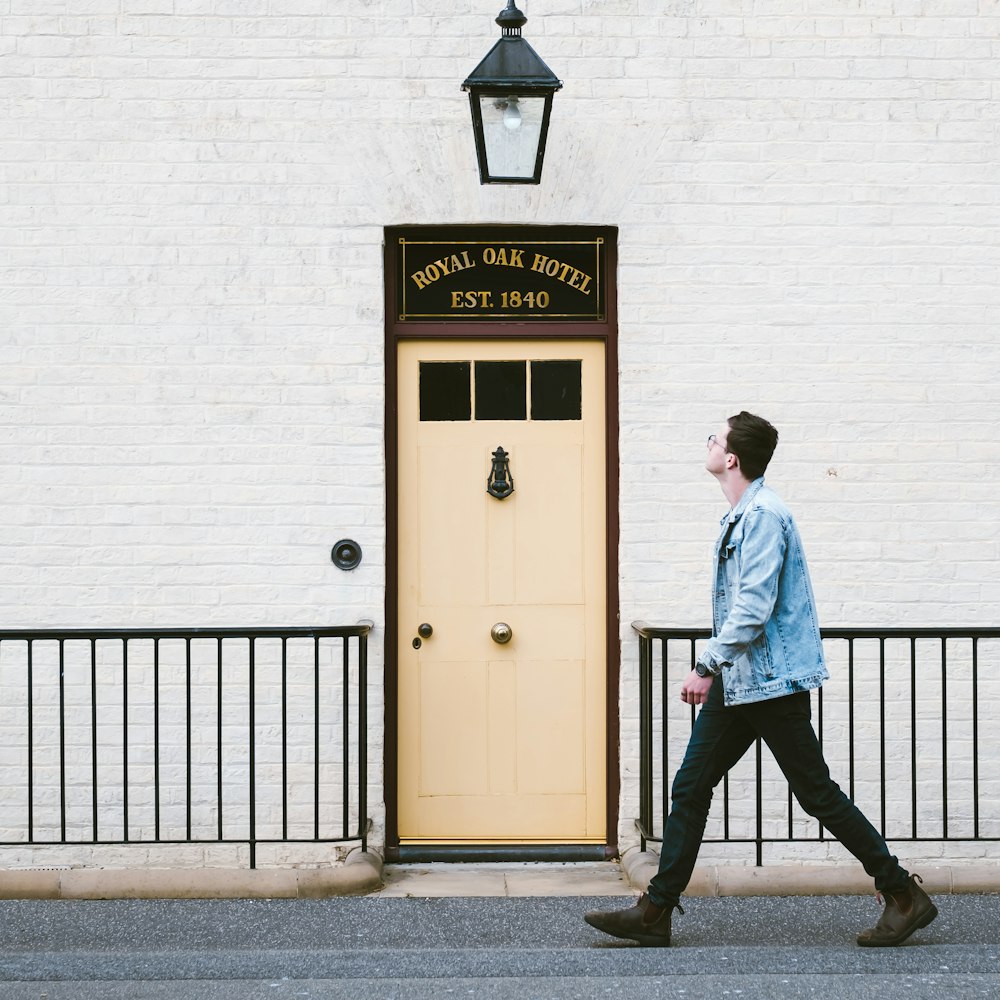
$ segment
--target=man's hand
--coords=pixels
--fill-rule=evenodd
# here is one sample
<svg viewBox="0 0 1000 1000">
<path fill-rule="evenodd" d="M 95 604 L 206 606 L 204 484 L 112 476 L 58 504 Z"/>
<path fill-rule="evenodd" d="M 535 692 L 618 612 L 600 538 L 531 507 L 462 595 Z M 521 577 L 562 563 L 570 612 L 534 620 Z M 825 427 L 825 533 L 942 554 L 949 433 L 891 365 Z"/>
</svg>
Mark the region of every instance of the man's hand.
<svg viewBox="0 0 1000 1000">
<path fill-rule="evenodd" d="M 681 700 L 687 704 L 695 705 L 706 703 L 714 678 L 713 676 L 700 677 L 693 669 L 689 674 L 681 688 Z"/>
</svg>

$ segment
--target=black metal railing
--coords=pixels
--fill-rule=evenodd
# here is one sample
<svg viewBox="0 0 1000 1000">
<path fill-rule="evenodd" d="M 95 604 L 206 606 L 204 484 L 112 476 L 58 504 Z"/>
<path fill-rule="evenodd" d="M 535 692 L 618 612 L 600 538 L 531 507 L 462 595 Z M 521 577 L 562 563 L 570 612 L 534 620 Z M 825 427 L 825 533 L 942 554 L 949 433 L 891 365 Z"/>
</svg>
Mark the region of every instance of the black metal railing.
<svg viewBox="0 0 1000 1000">
<path fill-rule="evenodd" d="M 357 625 L 320 628 L 260 628 L 0 630 L 0 844 L 7 846 L 78 845 L 227 844 L 248 846 L 250 868 L 256 867 L 259 844 L 367 842 L 367 636 L 374 623 L 365 620 Z"/>
<path fill-rule="evenodd" d="M 813 696 L 814 725 L 834 777 L 889 842 L 1000 842 L 1000 727 L 981 724 L 1000 710 L 1000 628 L 833 629 L 822 630 L 831 677 Z M 639 638 L 639 816 L 636 822 L 645 849 L 647 841 L 658 842 L 663 827 L 669 779 L 680 763 L 696 711 L 678 700 L 679 686 L 696 661 L 698 643 L 711 636 L 708 629 L 657 628 L 638 621 L 632 624 Z M 757 866 L 762 865 L 764 844 L 827 841 L 834 839 L 795 803 L 779 769 L 757 740 L 755 750 L 725 777 L 713 807 L 704 843 L 755 843 Z"/>
</svg>

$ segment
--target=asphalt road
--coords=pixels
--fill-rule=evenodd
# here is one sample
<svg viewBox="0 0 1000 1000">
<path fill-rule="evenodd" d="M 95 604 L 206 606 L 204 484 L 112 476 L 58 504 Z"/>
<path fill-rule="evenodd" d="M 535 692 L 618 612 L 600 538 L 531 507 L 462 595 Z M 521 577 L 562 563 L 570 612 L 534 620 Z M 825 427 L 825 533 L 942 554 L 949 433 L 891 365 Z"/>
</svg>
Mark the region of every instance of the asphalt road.
<svg viewBox="0 0 1000 1000">
<path fill-rule="evenodd" d="M 364 898 L 320 900 L 190 901 L 0 901 L 0 1000 L 290 1000 L 294 998 L 437 1000 L 572 1000 L 586 998 L 784 998 L 911 1000 L 1000 996 L 1000 895 L 938 896 L 940 918 L 899 949 L 858 949 L 853 936 L 878 918 L 878 906 L 871 897 L 824 897 L 689 899 L 674 923 L 675 948 L 645 949 L 607 938 L 581 921 L 584 909 L 627 906 L 623 898 Z"/>
</svg>

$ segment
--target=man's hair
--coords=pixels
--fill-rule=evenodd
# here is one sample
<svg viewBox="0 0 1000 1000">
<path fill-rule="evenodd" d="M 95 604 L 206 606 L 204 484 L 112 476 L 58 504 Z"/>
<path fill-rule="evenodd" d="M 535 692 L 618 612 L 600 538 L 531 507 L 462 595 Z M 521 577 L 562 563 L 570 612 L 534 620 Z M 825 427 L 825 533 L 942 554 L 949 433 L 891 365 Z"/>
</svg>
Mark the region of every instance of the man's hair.
<svg viewBox="0 0 1000 1000">
<path fill-rule="evenodd" d="M 728 418 L 729 431 L 727 437 L 726 450 L 737 456 L 741 470 L 746 479 L 751 481 L 763 475 L 776 448 L 779 434 L 775 427 L 763 418 L 745 411 Z"/>
</svg>

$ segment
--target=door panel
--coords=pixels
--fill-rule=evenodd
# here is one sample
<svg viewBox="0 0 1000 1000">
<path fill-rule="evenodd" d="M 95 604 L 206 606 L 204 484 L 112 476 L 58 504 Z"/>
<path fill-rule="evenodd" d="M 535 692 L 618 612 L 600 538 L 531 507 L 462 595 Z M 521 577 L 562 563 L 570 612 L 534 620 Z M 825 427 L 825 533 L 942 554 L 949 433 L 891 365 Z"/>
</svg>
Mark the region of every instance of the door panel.
<svg viewBox="0 0 1000 1000">
<path fill-rule="evenodd" d="M 600 842 L 605 839 L 606 613 L 604 348 L 599 342 L 430 341 L 399 343 L 398 825 L 401 842 Z M 487 481 L 497 447 L 507 450 L 515 492 L 501 501 L 487 494 Z M 499 621 L 511 625 L 513 637 L 501 646 L 490 635 Z M 431 623 L 434 633 L 414 648 L 418 624 Z M 483 361 L 517 364 L 476 366 Z"/>
<path fill-rule="evenodd" d="M 543 441 L 519 448 L 519 471 L 526 481 L 545 483 L 545 489 L 522 496 L 519 523 L 521 530 L 515 540 L 517 565 L 532 566 L 530 573 L 519 574 L 516 601 L 526 604 L 582 604 L 585 599 L 583 508 L 580 497 L 585 487 L 583 479 L 584 458 L 582 443 Z M 554 520 L 558 520 L 558 530 L 552 530 Z M 603 476 L 598 484 L 603 488 Z"/>
</svg>

